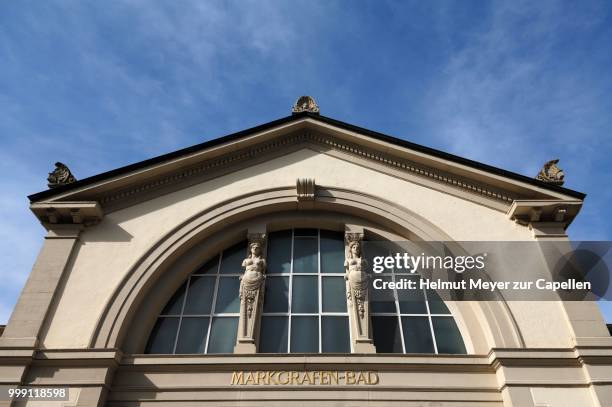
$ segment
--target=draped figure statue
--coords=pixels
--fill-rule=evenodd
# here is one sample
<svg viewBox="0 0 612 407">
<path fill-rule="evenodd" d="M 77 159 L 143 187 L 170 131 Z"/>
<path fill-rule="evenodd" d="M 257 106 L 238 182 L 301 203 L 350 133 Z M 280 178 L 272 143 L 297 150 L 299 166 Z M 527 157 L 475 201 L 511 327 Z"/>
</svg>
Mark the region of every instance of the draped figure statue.
<svg viewBox="0 0 612 407">
<path fill-rule="evenodd" d="M 347 247 L 344 265 L 347 290 L 347 297 L 351 323 L 354 335 L 354 345 L 356 351 L 370 352 L 374 351 L 370 334 L 369 307 L 369 276 L 366 271 L 368 263 L 363 257 L 362 250 L 362 241 L 363 235 L 358 233 L 346 233 L 345 238 Z"/>
<path fill-rule="evenodd" d="M 265 279 L 266 263 L 263 253 L 263 246 L 265 242 L 265 234 L 249 235 L 248 255 L 242 262 L 242 266 L 245 270 L 243 274 L 240 278 L 240 286 L 239 290 L 240 304 L 239 328 L 236 347 L 237 353 L 241 353 L 246 352 L 250 353 L 255 351 L 256 330 L 256 326 L 261 306 L 263 302 L 263 283 Z"/>
</svg>

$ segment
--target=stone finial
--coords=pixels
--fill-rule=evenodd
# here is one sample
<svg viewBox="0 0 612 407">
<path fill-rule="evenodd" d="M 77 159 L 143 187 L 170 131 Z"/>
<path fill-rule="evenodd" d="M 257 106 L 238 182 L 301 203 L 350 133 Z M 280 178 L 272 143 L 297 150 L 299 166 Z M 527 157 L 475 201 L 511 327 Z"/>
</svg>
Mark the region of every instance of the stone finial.
<svg viewBox="0 0 612 407">
<path fill-rule="evenodd" d="M 563 186 L 564 180 L 564 172 L 556 165 L 559 161 L 559 159 L 555 159 L 549 161 L 545 163 L 543 167 L 535 178 L 541 181 L 555 185 Z"/>
<path fill-rule="evenodd" d="M 49 174 L 47 179 L 49 188 L 54 188 L 68 184 L 76 182 L 76 178 L 72 174 L 69 169 L 66 165 L 60 162 L 55 162 L 55 169 Z"/>
<path fill-rule="evenodd" d="M 292 107 L 292 113 L 294 114 L 302 112 L 308 112 L 312 113 L 319 114 L 320 111 L 318 106 L 312 97 L 308 96 L 300 96 Z"/>
</svg>

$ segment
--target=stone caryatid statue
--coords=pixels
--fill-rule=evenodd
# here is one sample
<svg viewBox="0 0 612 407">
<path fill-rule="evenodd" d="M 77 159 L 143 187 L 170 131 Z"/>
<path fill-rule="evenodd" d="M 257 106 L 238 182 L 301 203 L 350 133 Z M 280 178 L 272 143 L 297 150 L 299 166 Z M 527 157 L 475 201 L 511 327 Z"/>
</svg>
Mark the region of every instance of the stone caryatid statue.
<svg viewBox="0 0 612 407">
<path fill-rule="evenodd" d="M 354 334 L 354 343 L 355 351 L 360 352 L 369 352 L 373 349 L 372 340 L 370 336 L 369 305 L 369 276 L 366 271 L 367 263 L 362 254 L 362 244 L 363 234 L 359 233 L 345 233 L 346 253 L 344 265 L 345 269 L 345 279 L 347 282 L 347 296 L 351 323 Z"/>
<path fill-rule="evenodd" d="M 240 286 L 239 290 L 240 302 L 240 319 L 239 332 L 237 340 L 237 352 L 248 352 L 255 351 L 255 343 L 256 325 L 257 317 L 261 307 L 263 298 L 263 283 L 265 279 L 266 263 L 264 255 L 264 250 L 266 238 L 265 234 L 249 234 L 248 253 L 241 266 L 245 269 L 244 273 L 240 278 Z M 244 350 L 239 349 L 243 343 Z"/>
<path fill-rule="evenodd" d="M 55 162 L 55 169 L 51 172 L 49 174 L 47 179 L 49 188 L 56 188 L 60 186 L 76 182 L 76 178 L 72 174 L 68 167 L 64 164 L 60 162 Z"/>
<path fill-rule="evenodd" d="M 545 163 L 543 167 L 535 178 L 541 181 L 555 185 L 563 186 L 564 180 L 564 172 L 557 165 L 560 159 L 555 159 L 549 161 Z"/>
</svg>

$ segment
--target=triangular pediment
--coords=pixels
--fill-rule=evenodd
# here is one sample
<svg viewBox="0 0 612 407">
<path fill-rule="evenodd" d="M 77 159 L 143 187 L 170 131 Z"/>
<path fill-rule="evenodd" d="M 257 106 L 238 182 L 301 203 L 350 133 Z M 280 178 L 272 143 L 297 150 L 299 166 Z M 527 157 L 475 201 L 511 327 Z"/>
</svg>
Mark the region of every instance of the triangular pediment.
<svg viewBox="0 0 612 407">
<path fill-rule="evenodd" d="M 141 200 L 202 182 L 296 150 L 306 148 L 398 177 L 474 201 L 504 211 L 518 200 L 583 200 L 584 194 L 442 152 L 311 113 L 299 113 L 270 123 L 91 177 L 57 188 L 29 196 L 31 203 L 77 201 L 96 201 L 105 211 L 127 206 L 136 196 Z"/>
</svg>

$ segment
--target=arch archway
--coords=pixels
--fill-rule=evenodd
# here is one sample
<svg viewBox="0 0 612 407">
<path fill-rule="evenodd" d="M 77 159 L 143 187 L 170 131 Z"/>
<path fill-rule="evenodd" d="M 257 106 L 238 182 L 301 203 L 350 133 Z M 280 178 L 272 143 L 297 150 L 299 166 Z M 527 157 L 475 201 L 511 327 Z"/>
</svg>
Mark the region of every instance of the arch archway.
<svg viewBox="0 0 612 407">
<path fill-rule="evenodd" d="M 127 353 L 140 353 L 160 309 L 193 268 L 226 246 L 243 238 L 248 227 L 261 223 L 282 225 L 290 223 L 295 226 L 302 222 L 312 225 L 313 218 L 320 226 L 336 228 L 339 223 L 358 224 L 381 235 L 394 239 L 433 241 L 451 241 L 450 237 L 435 225 L 412 211 L 371 195 L 335 188 L 318 187 L 315 201 L 298 202 L 295 188 L 283 187 L 239 196 L 205 210 L 176 227 L 156 243 L 130 270 L 107 304 L 90 342 L 90 347 L 103 348 L 118 348 Z M 522 347 L 520 334 L 507 307 L 502 301 L 482 303 L 450 303 L 449 307 L 457 322 L 469 353 L 485 353 L 492 347 Z"/>
</svg>

